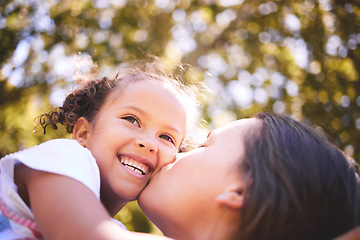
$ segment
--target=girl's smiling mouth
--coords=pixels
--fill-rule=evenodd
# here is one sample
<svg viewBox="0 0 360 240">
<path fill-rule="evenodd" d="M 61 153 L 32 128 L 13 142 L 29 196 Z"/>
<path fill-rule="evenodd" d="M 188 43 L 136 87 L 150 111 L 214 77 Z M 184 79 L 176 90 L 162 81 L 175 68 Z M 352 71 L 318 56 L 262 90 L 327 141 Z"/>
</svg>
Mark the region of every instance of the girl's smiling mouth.
<svg viewBox="0 0 360 240">
<path fill-rule="evenodd" d="M 131 158 L 126 156 L 120 155 L 120 162 L 127 168 L 139 174 L 144 175 L 148 173 L 150 169 L 150 167 L 146 164 L 141 163 Z"/>
</svg>

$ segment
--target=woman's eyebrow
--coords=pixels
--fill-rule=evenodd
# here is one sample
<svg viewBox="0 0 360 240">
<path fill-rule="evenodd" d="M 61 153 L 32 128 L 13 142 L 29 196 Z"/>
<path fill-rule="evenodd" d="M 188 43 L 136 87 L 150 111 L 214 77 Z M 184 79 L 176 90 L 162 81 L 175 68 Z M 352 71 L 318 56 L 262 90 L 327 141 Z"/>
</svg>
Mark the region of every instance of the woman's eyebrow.
<svg viewBox="0 0 360 240">
<path fill-rule="evenodd" d="M 207 136 L 207 138 L 209 138 L 212 132 L 213 131 L 210 131 Z"/>
</svg>

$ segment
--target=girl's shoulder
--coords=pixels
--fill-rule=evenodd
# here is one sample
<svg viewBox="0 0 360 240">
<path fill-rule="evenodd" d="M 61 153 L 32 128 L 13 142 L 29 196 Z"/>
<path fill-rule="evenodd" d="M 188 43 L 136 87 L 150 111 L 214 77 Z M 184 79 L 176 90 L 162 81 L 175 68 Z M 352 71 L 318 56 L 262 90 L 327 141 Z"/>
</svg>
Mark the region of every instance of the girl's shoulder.
<svg viewBox="0 0 360 240">
<path fill-rule="evenodd" d="M 10 159 L 16 159 L 21 162 L 27 165 L 30 164 L 30 165 L 40 163 L 46 164 L 47 163 L 53 163 L 57 161 L 63 162 L 72 160 L 74 164 L 74 162 L 79 162 L 84 161 L 89 162 L 96 162 L 89 150 L 81 146 L 76 140 L 70 139 L 53 139 L 34 146 L 5 156 L 1 160 Z"/>
<path fill-rule="evenodd" d="M 21 163 L 32 169 L 66 176 L 76 180 L 86 185 L 99 197 L 100 179 L 99 169 L 95 159 L 89 150 L 81 146 L 76 140 L 70 139 L 53 139 L 30 148 L 8 155 L 1 159 L 0 164 L 0 169 L 10 173 L 10 179 L 14 168 L 17 163 Z"/>
</svg>

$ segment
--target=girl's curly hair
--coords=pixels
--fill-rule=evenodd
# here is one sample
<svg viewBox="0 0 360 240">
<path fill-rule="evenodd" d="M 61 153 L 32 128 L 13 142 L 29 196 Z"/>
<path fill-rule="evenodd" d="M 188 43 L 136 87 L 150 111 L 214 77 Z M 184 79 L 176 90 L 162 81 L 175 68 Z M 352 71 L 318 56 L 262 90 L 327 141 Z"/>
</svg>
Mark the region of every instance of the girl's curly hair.
<svg viewBox="0 0 360 240">
<path fill-rule="evenodd" d="M 95 117 L 98 112 L 103 104 L 106 98 L 115 86 L 117 82 L 105 77 L 101 79 L 94 79 L 87 82 L 83 84 L 80 88 L 75 90 L 67 96 L 62 106 L 58 108 L 53 111 L 43 114 L 37 117 L 38 124 L 36 126 L 40 125 L 43 129 L 46 134 L 46 128 L 50 125 L 53 129 L 57 129 L 57 124 L 63 125 L 68 133 L 72 133 L 74 125 L 80 117 L 83 117 L 90 121 L 94 120 Z"/>
<path fill-rule="evenodd" d="M 35 128 L 40 125 L 45 133 L 48 126 L 57 129 L 57 124 L 63 125 L 68 133 L 72 133 L 77 120 L 82 116 L 90 122 L 93 121 L 108 97 L 113 92 L 115 88 L 122 90 L 130 83 L 147 79 L 153 80 L 165 85 L 169 85 L 176 90 L 175 94 L 178 94 L 187 110 L 188 133 L 195 132 L 197 127 L 194 124 L 198 118 L 198 108 L 199 104 L 196 100 L 196 91 L 198 90 L 195 85 L 188 86 L 183 83 L 181 77 L 167 74 L 157 59 L 144 59 L 131 62 L 121 65 L 117 74 L 113 80 L 106 77 L 100 78 L 93 74 L 88 76 L 84 76 L 80 79 L 78 79 L 79 87 L 70 93 L 66 98 L 62 106 L 50 112 L 42 114 L 35 119 Z M 183 69 L 183 65 L 178 67 Z"/>
</svg>

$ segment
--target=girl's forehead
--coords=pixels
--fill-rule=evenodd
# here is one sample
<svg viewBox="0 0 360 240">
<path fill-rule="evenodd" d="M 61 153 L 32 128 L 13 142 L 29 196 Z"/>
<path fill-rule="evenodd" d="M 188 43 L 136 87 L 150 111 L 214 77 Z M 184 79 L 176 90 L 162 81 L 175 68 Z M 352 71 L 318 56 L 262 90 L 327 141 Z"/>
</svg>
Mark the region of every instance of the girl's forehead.
<svg viewBox="0 0 360 240">
<path fill-rule="evenodd" d="M 111 90 L 110 94 L 110 98 L 113 100 L 114 100 L 120 96 L 120 95 L 125 93 L 130 90 L 131 90 L 136 87 L 137 88 L 142 85 L 155 84 L 156 84 L 154 79 L 153 81 L 149 79 L 143 78 L 139 78 L 134 76 L 130 76 L 123 79 L 119 80 L 118 81 L 115 87 Z M 157 85 L 155 86 L 161 87 L 161 85 Z"/>
<path fill-rule="evenodd" d="M 145 76 L 139 77 L 141 76 L 130 76 L 118 82 L 116 87 L 115 88 L 116 90 L 121 91 L 125 91 L 130 88 L 134 87 L 143 86 L 141 85 L 147 86 L 151 85 L 156 87 L 160 89 L 165 89 L 170 91 L 173 93 L 179 93 L 179 89 L 177 89 L 175 85 L 170 82 L 160 78 L 150 78 Z"/>
</svg>

